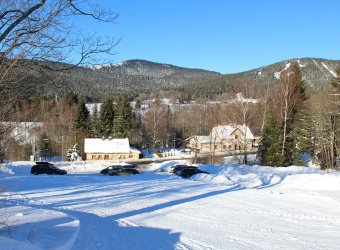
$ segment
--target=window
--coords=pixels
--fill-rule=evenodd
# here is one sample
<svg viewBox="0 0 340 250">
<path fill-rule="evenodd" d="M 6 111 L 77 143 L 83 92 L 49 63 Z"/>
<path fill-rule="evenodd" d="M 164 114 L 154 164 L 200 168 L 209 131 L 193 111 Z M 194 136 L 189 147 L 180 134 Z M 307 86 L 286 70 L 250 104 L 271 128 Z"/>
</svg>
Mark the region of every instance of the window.
<svg viewBox="0 0 340 250">
<path fill-rule="evenodd" d="M 134 156 L 130 155 L 129 154 L 129 158 L 132 158 Z"/>
<path fill-rule="evenodd" d="M 98 155 L 98 160 L 101 160 L 103 158 L 102 155 Z"/>
<path fill-rule="evenodd" d="M 224 151 L 227 147 L 226 145 L 223 145 L 223 146 Z"/>
<path fill-rule="evenodd" d="M 235 139 L 238 139 L 238 137 L 235 133 Z"/>
<path fill-rule="evenodd" d="M 231 149 L 231 147 L 233 146 L 229 145 L 228 148 Z"/>
<path fill-rule="evenodd" d="M 214 149 L 217 149 L 217 145 L 214 145 Z"/>
<path fill-rule="evenodd" d="M 95 160 L 96 158 L 96 156 L 94 155 L 92 155 L 92 160 Z"/>
<path fill-rule="evenodd" d="M 107 160 L 109 159 L 109 155 L 104 155 L 104 159 Z"/>
</svg>

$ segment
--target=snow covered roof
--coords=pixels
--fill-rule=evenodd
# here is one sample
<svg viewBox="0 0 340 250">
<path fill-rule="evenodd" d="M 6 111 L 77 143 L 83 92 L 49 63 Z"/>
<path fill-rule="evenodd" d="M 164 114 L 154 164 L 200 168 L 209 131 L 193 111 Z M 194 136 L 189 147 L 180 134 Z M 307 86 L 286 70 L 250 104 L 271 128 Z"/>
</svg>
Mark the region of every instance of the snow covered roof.
<svg viewBox="0 0 340 250">
<path fill-rule="evenodd" d="M 237 129 L 238 127 L 244 136 L 245 134 L 246 139 L 251 139 L 251 140 L 255 139 L 255 138 L 251 131 L 249 127 L 244 124 L 245 125 L 237 125 Z"/>
<path fill-rule="evenodd" d="M 141 152 L 135 148 L 131 148 L 129 142 L 128 138 L 120 139 L 111 139 L 91 138 L 86 138 L 84 144 L 84 149 L 85 153 L 122 153 Z"/>
<path fill-rule="evenodd" d="M 196 136 L 193 138 L 198 139 L 196 140 L 200 143 L 210 143 L 211 141 L 211 137 L 209 136 Z"/>
<path fill-rule="evenodd" d="M 230 137 L 234 132 L 235 130 L 239 129 L 246 139 L 253 140 L 254 138 L 254 137 L 251 131 L 248 126 L 244 125 L 236 125 L 230 124 L 228 125 L 219 125 L 214 127 L 213 129 L 221 140 L 226 139 L 230 139 Z"/>
</svg>

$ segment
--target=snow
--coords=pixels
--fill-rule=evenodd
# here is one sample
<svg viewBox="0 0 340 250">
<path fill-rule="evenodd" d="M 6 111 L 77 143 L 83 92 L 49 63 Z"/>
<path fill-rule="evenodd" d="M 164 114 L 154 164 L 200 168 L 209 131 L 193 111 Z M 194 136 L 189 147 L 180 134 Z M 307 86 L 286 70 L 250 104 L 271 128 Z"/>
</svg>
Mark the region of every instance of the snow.
<svg viewBox="0 0 340 250">
<path fill-rule="evenodd" d="M 251 103 L 255 104 L 260 102 L 260 99 L 246 98 L 245 99 L 242 95 L 242 93 L 237 93 L 236 96 L 236 100 L 237 102 L 246 103 Z"/>
<path fill-rule="evenodd" d="M 195 140 L 196 138 L 198 142 L 201 143 L 211 143 L 212 141 L 211 136 L 194 136 Z"/>
<path fill-rule="evenodd" d="M 32 144 L 37 138 L 37 132 L 36 134 L 34 130 L 36 130 L 42 127 L 44 123 L 40 122 L 2 122 L 1 125 L 2 125 L 6 128 L 11 130 L 10 135 L 11 138 L 22 144 Z"/>
<path fill-rule="evenodd" d="M 340 173 L 333 171 L 322 171 L 317 168 L 297 167 L 277 168 L 228 164 L 220 166 L 208 165 L 197 165 L 200 169 L 210 172 L 210 175 L 198 174 L 186 180 L 164 171 L 170 166 L 182 162 L 173 161 L 142 166 L 145 171 L 142 175 L 126 176 L 104 176 L 97 173 L 105 166 L 105 162 L 86 164 L 61 165 L 61 169 L 67 169 L 70 174 L 63 176 L 29 175 L 31 164 L 26 162 L 6 164 L 6 169 L 11 169 L 12 174 L 0 173 L 1 182 L 5 191 L 0 194 L 0 203 L 6 203 L 6 207 L 1 208 L 1 219 L 5 220 L 9 226 L 9 230 L 0 230 L 0 246 L 4 249 L 274 249 L 338 249 L 340 242 Z"/>
<path fill-rule="evenodd" d="M 217 137 L 222 140 L 225 139 L 232 139 L 232 137 L 231 137 L 233 133 L 236 129 L 239 129 L 246 139 L 251 140 L 255 139 L 250 129 L 247 125 L 237 125 L 231 124 L 227 125 L 223 124 L 222 125 L 218 125 L 213 128 L 213 130 L 215 130 L 217 134 Z M 211 140 L 214 141 L 216 140 Z"/>
<path fill-rule="evenodd" d="M 96 70 L 107 67 L 116 67 L 124 65 L 126 62 L 124 61 L 122 62 L 112 63 L 102 64 L 92 65 L 87 68 L 89 68 L 95 70 L 96 68 Z"/>
<path fill-rule="evenodd" d="M 93 116 L 95 106 L 97 106 L 97 110 L 98 114 L 99 114 L 101 107 L 102 103 L 89 103 L 85 104 L 86 107 L 89 111 L 91 116 L 92 114 Z"/>
<path fill-rule="evenodd" d="M 337 77 L 337 74 L 333 71 L 329 69 L 327 65 L 322 62 L 320 63 L 334 76 L 332 77 Z"/>
<path fill-rule="evenodd" d="M 290 67 L 291 63 L 289 61 L 282 70 L 278 72 L 274 72 L 274 76 L 276 79 L 280 79 L 281 74 L 284 70 L 285 71 Z"/>
<path fill-rule="evenodd" d="M 300 68 L 306 67 L 306 64 L 301 64 L 300 59 L 298 59 L 298 63 Z"/>
<path fill-rule="evenodd" d="M 130 147 L 128 138 L 120 139 L 110 139 L 90 138 L 85 138 L 84 147 L 84 152 L 87 153 L 122 153 L 139 152 L 137 149 Z"/>
</svg>

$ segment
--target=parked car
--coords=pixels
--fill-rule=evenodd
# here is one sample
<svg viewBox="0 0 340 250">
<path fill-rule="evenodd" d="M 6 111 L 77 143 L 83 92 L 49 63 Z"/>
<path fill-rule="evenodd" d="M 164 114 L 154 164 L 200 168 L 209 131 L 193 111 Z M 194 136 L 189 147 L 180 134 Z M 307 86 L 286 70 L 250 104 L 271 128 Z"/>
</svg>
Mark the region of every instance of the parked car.
<svg viewBox="0 0 340 250">
<path fill-rule="evenodd" d="M 60 169 L 56 167 L 51 163 L 47 162 L 36 162 L 36 163 L 31 169 L 31 174 L 37 175 L 40 174 L 50 174 L 63 175 L 67 174 L 67 171 Z"/>
<path fill-rule="evenodd" d="M 166 170 L 170 173 L 176 173 L 174 172 L 178 171 L 183 168 L 188 167 L 189 167 L 188 165 L 180 164 L 172 166 L 171 166 Z"/>
<path fill-rule="evenodd" d="M 113 176 L 119 176 L 135 174 L 139 174 L 139 172 L 134 165 L 112 165 L 100 171 L 101 174 Z"/>
<path fill-rule="evenodd" d="M 186 165 L 182 164 L 184 165 L 178 165 L 172 166 L 168 168 L 168 172 L 173 173 L 184 178 L 188 178 L 196 174 L 202 173 L 206 174 L 210 174 L 208 172 L 198 169 L 198 167 L 194 166 L 190 166 Z"/>
</svg>

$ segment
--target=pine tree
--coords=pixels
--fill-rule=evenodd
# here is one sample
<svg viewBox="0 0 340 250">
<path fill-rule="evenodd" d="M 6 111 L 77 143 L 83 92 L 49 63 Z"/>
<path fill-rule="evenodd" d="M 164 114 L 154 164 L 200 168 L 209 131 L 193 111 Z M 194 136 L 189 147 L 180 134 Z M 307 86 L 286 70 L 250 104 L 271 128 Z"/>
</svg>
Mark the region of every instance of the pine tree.
<svg viewBox="0 0 340 250">
<path fill-rule="evenodd" d="M 131 110 L 127 95 L 122 95 L 124 96 L 119 96 L 115 111 L 114 124 L 114 133 L 115 137 L 122 138 L 128 137 L 132 125 L 131 120 Z"/>
<path fill-rule="evenodd" d="M 46 132 L 43 132 L 40 136 L 38 142 L 38 149 L 40 156 L 46 157 L 51 156 L 52 152 L 51 153 L 52 148 L 51 145 L 51 141 L 49 137 L 47 136 Z"/>
<path fill-rule="evenodd" d="M 286 161 L 288 165 L 294 164 L 299 165 L 303 165 L 304 163 L 301 158 L 301 156 L 305 151 L 310 149 L 311 145 L 311 138 L 308 134 L 306 119 L 304 111 L 305 110 L 304 103 L 307 99 L 305 87 L 305 83 L 302 77 L 301 71 L 299 65 L 295 62 L 292 67 L 291 82 L 294 88 L 293 90 L 294 92 L 293 98 L 292 100 L 294 105 L 293 105 L 290 117 L 288 133 L 289 131 L 288 143 L 286 147 Z"/>
<path fill-rule="evenodd" d="M 80 151 L 77 148 L 77 142 L 72 148 L 68 149 L 66 157 L 66 160 L 71 162 L 76 161 L 80 161 L 82 160 Z"/>
<path fill-rule="evenodd" d="M 98 108 L 97 104 L 95 104 L 93 109 L 93 113 L 91 119 L 92 135 L 92 136 L 96 138 L 97 137 L 99 137 L 100 133 L 100 122 L 99 117 Z"/>
<path fill-rule="evenodd" d="M 88 109 L 87 109 L 84 101 L 81 101 L 79 105 L 76 117 L 74 123 L 75 128 L 79 129 L 88 130 L 90 129 L 90 114 Z"/>
<path fill-rule="evenodd" d="M 282 127 L 273 114 L 270 114 L 267 122 L 265 126 L 259 148 L 258 155 L 261 161 L 262 165 L 271 166 L 285 166 L 285 157 L 281 154 L 282 144 L 282 139 L 281 141 L 282 133 Z"/>
<path fill-rule="evenodd" d="M 108 99 L 101 105 L 100 114 L 100 135 L 106 137 L 113 136 L 113 130 L 114 112 L 113 101 L 112 99 Z"/>
<path fill-rule="evenodd" d="M 136 100 L 135 109 L 141 109 L 141 100 L 139 99 Z"/>
<path fill-rule="evenodd" d="M 152 140 L 152 136 L 149 130 L 148 131 L 144 125 L 142 125 L 141 131 L 140 136 L 141 134 L 141 146 L 139 146 L 143 149 L 150 149 L 154 144 Z"/>
<path fill-rule="evenodd" d="M 305 163 L 301 157 L 302 154 L 305 153 L 314 154 L 313 139 L 313 120 L 310 114 L 310 110 L 306 105 L 302 105 L 300 109 L 297 112 L 295 116 L 297 121 L 294 124 L 294 128 L 292 132 L 292 136 L 294 139 L 293 161 L 294 165 L 303 166 Z"/>
<path fill-rule="evenodd" d="M 297 121 L 296 113 L 300 109 L 303 102 L 306 99 L 305 94 L 304 83 L 298 63 L 293 63 L 288 72 L 280 75 L 280 82 L 281 106 L 281 111 L 282 133 L 281 137 L 282 139 L 282 143 L 281 154 L 284 160 L 284 166 L 292 165 L 294 162 L 294 155 L 298 155 L 300 152 L 295 152 L 297 149 L 295 139 L 293 136 L 293 130 Z"/>
<path fill-rule="evenodd" d="M 64 98 L 65 102 L 70 106 L 75 105 L 73 104 L 78 104 L 78 100 L 79 102 L 77 94 L 75 94 L 75 93 L 71 91 L 67 93 L 66 94 Z"/>
</svg>

